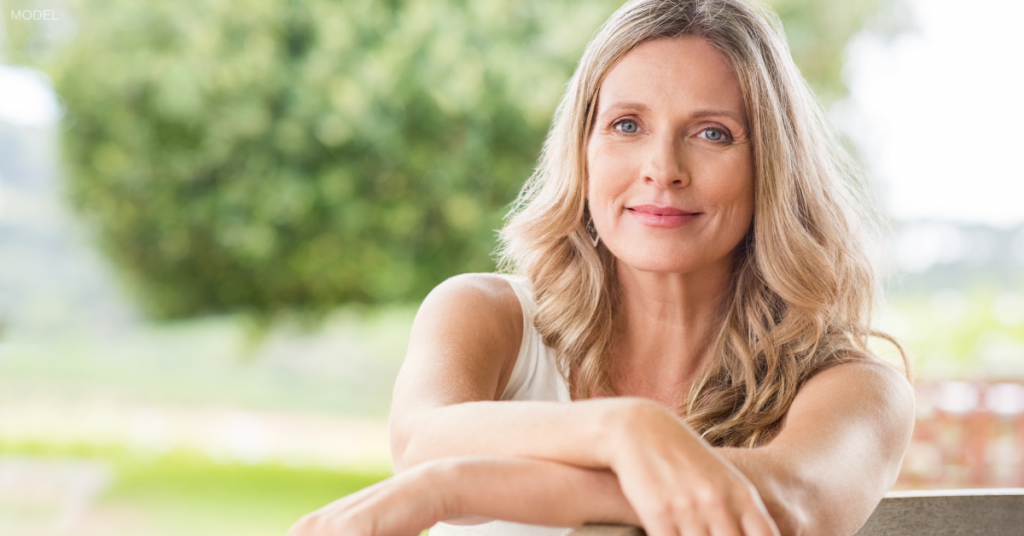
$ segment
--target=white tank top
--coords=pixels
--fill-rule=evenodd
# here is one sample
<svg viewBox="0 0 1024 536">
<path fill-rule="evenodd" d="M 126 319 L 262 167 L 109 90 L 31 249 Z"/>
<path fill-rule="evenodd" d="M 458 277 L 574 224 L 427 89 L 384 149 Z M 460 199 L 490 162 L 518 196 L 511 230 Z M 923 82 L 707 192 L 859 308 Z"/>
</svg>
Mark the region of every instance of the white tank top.
<svg viewBox="0 0 1024 536">
<path fill-rule="evenodd" d="M 568 386 L 558 370 L 556 363 L 556 352 L 544 344 L 533 322 L 535 307 L 529 283 L 522 277 L 501 275 L 510 285 L 518 297 L 523 313 L 523 335 L 518 355 L 508 383 L 500 400 L 521 400 L 571 402 Z M 556 528 L 522 524 L 503 521 L 493 521 L 478 525 L 455 525 L 439 523 L 430 529 L 430 536 L 563 536 L 571 528 Z"/>
</svg>

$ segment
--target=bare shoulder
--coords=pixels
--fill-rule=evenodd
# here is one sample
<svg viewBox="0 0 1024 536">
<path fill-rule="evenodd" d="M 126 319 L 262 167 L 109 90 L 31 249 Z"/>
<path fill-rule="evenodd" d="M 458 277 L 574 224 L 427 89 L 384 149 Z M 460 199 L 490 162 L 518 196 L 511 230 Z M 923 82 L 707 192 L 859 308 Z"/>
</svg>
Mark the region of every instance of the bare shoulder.
<svg viewBox="0 0 1024 536">
<path fill-rule="evenodd" d="M 815 390 L 827 390 L 839 389 L 843 391 L 854 391 L 859 393 L 897 401 L 902 400 L 912 402 L 914 397 L 913 389 L 909 381 L 898 371 L 890 365 L 872 356 L 865 356 L 864 359 L 842 363 L 825 370 L 808 380 L 804 388 L 811 388 Z"/>
<path fill-rule="evenodd" d="M 841 413 L 849 419 L 858 420 L 863 417 L 892 428 L 894 432 L 909 430 L 913 423 L 915 406 L 913 388 L 908 380 L 893 367 L 874 357 L 865 356 L 865 358 L 839 364 L 817 374 L 808 380 L 798 393 L 787 417 L 787 422 L 802 415 L 827 411 Z"/>
<path fill-rule="evenodd" d="M 514 291 L 507 280 L 495 274 L 472 273 L 453 277 L 438 285 L 424 300 L 414 320 L 407 355 L 396 385 L 396 400 L 404 393 L 419 393 L 420 398 L 442 396 L 435 402 L 452 403 L 461 401 L 493 399 L 504 388 L 518 354 L 524 328 L 522 308 Z"/>
<path fill-rule="evenodd" d="M 521 306 L 515 293 L 507 280 L 497 274 L 483 273 L 468 273 L 451 277 L 434 288 L 423 302 L 420 311 L 431 314 L 452 312 L 457 314 L 462 312 L 473 313 L 483 313 L 492 318 L 496 316 L 510 319 L 522 316 Z"/>
<path fill-rule="evenodd" d="M 414 322 L 412 337 L 417 338 L 445 333 L 454 336 L 461 333 L 472 337 L 490 339 L 486 341 L 501 346 L 520 342 L 523 326 L 522 308 L 516 295 L 509 282 L 497 274 L 471 273 L 452 277 L 435 287 L 423 302 Z"/>
</svg>

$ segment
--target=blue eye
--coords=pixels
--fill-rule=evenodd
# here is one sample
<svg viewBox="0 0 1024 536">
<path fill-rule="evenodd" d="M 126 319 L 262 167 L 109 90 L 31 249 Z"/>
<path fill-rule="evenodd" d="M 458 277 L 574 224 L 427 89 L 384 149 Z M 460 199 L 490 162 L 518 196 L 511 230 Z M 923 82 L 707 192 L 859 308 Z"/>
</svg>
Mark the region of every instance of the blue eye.
<svg viewBox="0 0 1024 536">
<path fill-rule="evenodd" d="M 726 140 L 727 136 L 721 129 L 713 128 L 705 128 L 701 133 L 702 137 L 703 137 L 709 141 L 716 142 L 721 142 Z"/>
<path fill-rule="evenodd" d="M 636 133 L 638 130 L 638 124 L 633 120 L 629 119 L 625 119 L 615 124 L 616 129 L 621 132 L 629 134 Z"/>
</svg>

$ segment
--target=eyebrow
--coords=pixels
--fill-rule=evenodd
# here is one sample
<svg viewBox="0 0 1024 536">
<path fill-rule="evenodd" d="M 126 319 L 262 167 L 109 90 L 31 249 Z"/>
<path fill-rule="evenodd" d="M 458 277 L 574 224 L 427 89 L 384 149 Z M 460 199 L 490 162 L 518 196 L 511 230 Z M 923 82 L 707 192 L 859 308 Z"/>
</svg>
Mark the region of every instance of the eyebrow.
<svg viewBox="0 0 1024 536">
<path fill-rule="evenodd" d="M 742 125 L 746 125 L 746 119 L 737 115 L 733 111 L 725 110 L 709 109 L 707 110 L 700 110 L 692 114 L 695 119 L 699 119 L 708 117 L 721 116 L 727 117 L 734 120 Z"/>
<path fill-rule="evenodd" d="M 625 109 L 641 111 L 648 111 L 651 109 L 646 105 L 639 102 L 632 102 L 626 101 L 624 102 L 618 102 L 610 104 L 603 112 L 605 112 L 611 109 Z"/>
<path fill-rule="evenodd" d="M 727 117 L 742 125 L 746 125 L 746 119 L 729 110 L 719 109 L 701 109 L 690 115 L 695 119 L 700 119 L 708 117 L 721 116 Z M 601 111 L 602 115 L 608 111 L 614 109 L 619 109 L 634 110 L 642 112 L 651 111 L 648 106 L 639 102 L 624 101 L 610 104 L 607 108 Z"/>
</svg>

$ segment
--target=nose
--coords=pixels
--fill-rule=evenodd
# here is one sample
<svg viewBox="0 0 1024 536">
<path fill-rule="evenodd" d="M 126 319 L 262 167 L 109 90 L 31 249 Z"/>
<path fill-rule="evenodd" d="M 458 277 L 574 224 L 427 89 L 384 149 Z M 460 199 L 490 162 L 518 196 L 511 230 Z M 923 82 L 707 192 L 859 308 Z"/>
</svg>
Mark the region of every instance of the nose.
<svg viewBox="0 0 1024 536">
<path fill-rule="evenodd" d="M 644 182 L 663 188 L 684 187 L 690 183 L 690 177 L 684 161 L 683 154 L 682 140 L 674 134 L 665 133 L 652 140 L 646 162 L 642 170 Z"/>
</svg>

